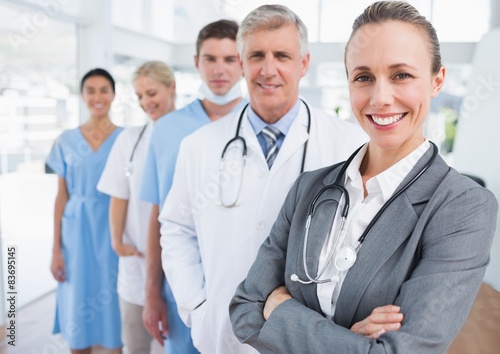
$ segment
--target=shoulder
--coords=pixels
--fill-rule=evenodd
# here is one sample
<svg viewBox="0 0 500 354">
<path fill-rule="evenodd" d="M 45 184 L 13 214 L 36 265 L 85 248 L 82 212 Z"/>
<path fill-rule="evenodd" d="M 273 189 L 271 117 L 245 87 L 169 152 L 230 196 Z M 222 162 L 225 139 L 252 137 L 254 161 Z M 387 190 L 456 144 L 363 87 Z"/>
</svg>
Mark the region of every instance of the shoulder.
<svg viewBox="0 0 500 354">
<path fill-rule="evenodd" d="M 64 131 L 56 138 L 55 143 L 56 144 L 65 145 L 70 144 L 77 140 L 78 136 L 81 135 L 79 126 L 75 128 L 69 129 Z"/>
<path fill-rule="evenodd" d="M 160 123 L 164 125 L 175 123 L 187 118 L 193 118 L 200 114 L 200 113 L 204 113 L 203 108 L 198 99 L 181 108 L 173 111 L 165 115 L 164 117 L 160 118 L 156 124 Z"/>
<path fill-rule="evenodd" d="M 231 113 L 215 121 L 205 125 L 201 127 L 189 135 L 184 139 L 187 141 L 198 141 L 201 143 L 200 139 L 217 139 L 222 136 L 226 136 L 227 132 L 230 132 L 232 128 L 236 129 L 236 122 L 242 110 L 239 111 Z"/>
<path fill-rule="evenodd" d="M 189 131 L 194 129 L 201 125 L 205 124 L 207 119 L 202 107 L 198 100 L 196 100 L 182 108 L 169 113 L 162 117 L 154 124 L 153 135 L 161 134 L 162 136 L 171 132 L 177 132 L 185 130 Z"/>
<path fill-rule="evenodd" d="M 141 133 L 143 126 L 134 126 L 130 127 L 127 127 L 122 129 L 118 134 L 114 143 L 114 146 L 126 146 L 132 144 L 134 144 L 138 137 Z"/>
<path fill-rule="evenodd" d="M 451 166 L 441 185 L 440 192 L 448 194 L 451 199 L 460 195 L 466 194 L 468 199 L 479 202 L 486 202 L 494 205 L 498 204 L 494 194 L 489 190 L 481 186 L 475 181 L 467 176 L 463 175 L 453 168 Z"/>
<path fill-rule="evenodd" d="M 142 126 L 132 126 L 124 128 L 123 129 L 119 134 L 118 138 L 116 139 L 136 139 L 141 133 L 143 131 L 144 125 L 140 125 Z"/>
<path fill-rule="evenodd" d="M 310 171 L 304 172 L 299 176 L 296 183 L 299 190 L 319 189 L 323 188 L 324 185 L 333 183 L 334 179 L 337 175 L 344 162 L 340 162 L 335 164 L 318 169 Z"/>
</svg>

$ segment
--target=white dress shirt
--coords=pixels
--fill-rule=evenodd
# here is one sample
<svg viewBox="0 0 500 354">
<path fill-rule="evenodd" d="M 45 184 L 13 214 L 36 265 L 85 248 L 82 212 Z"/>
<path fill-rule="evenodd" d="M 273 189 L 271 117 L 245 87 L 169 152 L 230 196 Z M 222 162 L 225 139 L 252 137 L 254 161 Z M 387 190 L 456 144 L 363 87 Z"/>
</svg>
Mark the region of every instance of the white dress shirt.
<svg viewBox="0 0 500 354">
<path fill-rule="evenodd" d="M 320 255 L 318 273 L 324 269 L 321 279 L 330 278 L 334 276 L 339 276 L 336 280 L 317 285 L 317 294 L 321 308 L 324 314 L 330 318 L 334 315 L 337 300 L 344 280 L 349 270 L 341 271 L 335 267 L 335 257 L 340 249 L 350 246 L 356 249 L 359 239 L 368 225 L 377 213 L 391 196 L 403 180 L 431 145 L 427 138 L 420 146 L 401 160 L 386 170 L 366 181 L 367 198 L 364 198 L 363 182 L 359 169 L 367 149 L 367 144 L 361 149 L 346 170 L 344 185 L 349 194 L 350 202 L 349 212 L 342 231 L 339 236 L 339 229 L 340 211 L 344 204 L 344 197 L 340 202 L 330 234 L 326 239 Z M 329 264 L 327 265 L 331 254 L 332 246 L 335 250 Z"/>
</svg>

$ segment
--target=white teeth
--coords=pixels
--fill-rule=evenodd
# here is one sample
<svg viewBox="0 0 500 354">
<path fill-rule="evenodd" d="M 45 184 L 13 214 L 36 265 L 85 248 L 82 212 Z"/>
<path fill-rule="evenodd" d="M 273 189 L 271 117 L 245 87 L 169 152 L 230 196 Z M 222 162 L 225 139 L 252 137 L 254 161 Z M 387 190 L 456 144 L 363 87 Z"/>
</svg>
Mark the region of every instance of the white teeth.
<svg viewBox="0 0 500 354">
<path fill-rule="evenodd" d="M 262 87 L 266 89 L 272 89 L 276 87 L 277 86 L 273 86 L 261 84 L 261 88 Z"/>
<path fill-rule="evenodd" d="M 400 114 L 392 116 L 383 118 L 381 117 L 377 117 L 373 115 L 371 115 L 372 120 L 377 124 L 383 126 L 385 126 L 393 123 L 397 121 L 402 118 L 404 114 Z"/>
</svg>

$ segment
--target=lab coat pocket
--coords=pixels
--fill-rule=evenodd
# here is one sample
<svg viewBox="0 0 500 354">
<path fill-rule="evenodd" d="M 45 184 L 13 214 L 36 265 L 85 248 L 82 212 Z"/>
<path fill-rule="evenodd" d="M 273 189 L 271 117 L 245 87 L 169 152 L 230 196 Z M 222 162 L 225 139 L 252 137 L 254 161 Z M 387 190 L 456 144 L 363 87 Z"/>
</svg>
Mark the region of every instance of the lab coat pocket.
<svg viewBox="0 0 500 354">
<path fill-rule="evenodd" d="M 207 301 L 206 301 L 190 313 L 191 321 L 191 335 L 193 343 L 197 350 L 203 353 L 209 353 L 213 352 L 214 348 L 212 338 L 210 331 L 210 326 L 206 323 Z"/>
</svg>

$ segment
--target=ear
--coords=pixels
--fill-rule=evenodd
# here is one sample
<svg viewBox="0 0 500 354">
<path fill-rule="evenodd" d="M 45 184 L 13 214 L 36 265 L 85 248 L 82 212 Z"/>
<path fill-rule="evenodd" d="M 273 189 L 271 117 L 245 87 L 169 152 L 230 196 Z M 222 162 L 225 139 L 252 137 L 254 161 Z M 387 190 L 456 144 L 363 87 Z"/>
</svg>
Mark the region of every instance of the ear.
<svg viewBox="0 0 500 354">
<path fill-rule="evenodd" d="M 301 77 L 305 76 L 308 70 L 309 63 L 310 59 L 310 53 L 308 52 L 302 57 L 301 64 Z"/>
<path fill-rule="evenodd" d="M 437 74 L 433 75 L 432 81 L 432 85 L 431 98 L 435 98 L 438 95 L 442 88 L 444 84 L 446 72 L 446 70 L 444 66 L 442 66 Z"/>
<path fill-rule="evenodd" d="M 238 54 L 237 56 L 239 64 L 241 68 L 242 73 L 242 77 L 245 77 L 244 67 L 243 66 L 243 61 L 239 53 Z"/>
<path fill-rule="evenodd" d="M 198 55 L 195 55 L 194 58 L 194 63 L 197 70 L 199 67 L 199 59 Z"/>
</svg>

